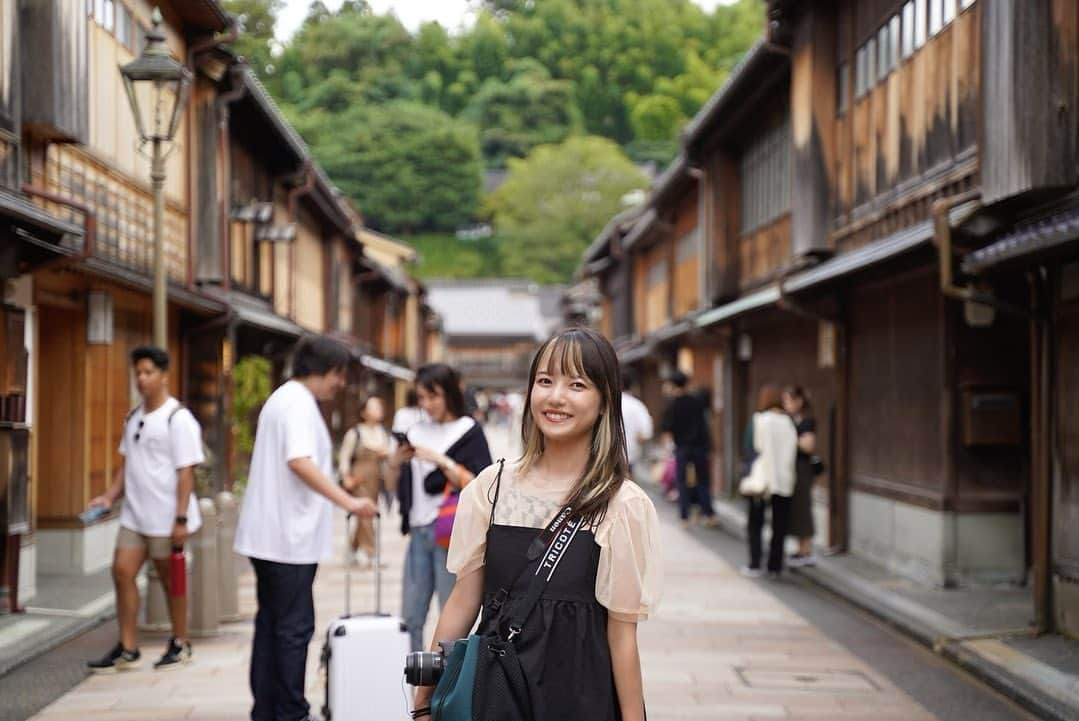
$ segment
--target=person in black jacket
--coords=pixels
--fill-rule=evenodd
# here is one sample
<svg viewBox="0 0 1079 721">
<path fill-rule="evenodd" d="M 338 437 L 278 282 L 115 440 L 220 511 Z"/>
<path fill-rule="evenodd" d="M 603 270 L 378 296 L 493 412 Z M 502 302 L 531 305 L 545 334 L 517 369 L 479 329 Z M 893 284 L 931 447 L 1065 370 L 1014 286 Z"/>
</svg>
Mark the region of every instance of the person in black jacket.
<svg viewBox="0 0 1079 721">
<path fill-rule="evenodd" d="M 711 444 L 707 412 L 707 402 L 700 395 L 687 392 L 688 378 L 683 372 L 675 370 L 668 379 L 671 399 L 664 413 L 661 426 L 664 437 L 672 440 L 675 448 L 676 480 L 679 497 L 679 510 L 683 525 L 689 525 L 691 503 L 695 500 L 703 515 L 705 525 L 715 525 L 717 521 L 711 499 L 709 457 Z M 696 478 L 695 488 L 690 489 L 687 483 L 687 470 L 693 468 Z"/>
<path fill-rule="evenodd" d="M 437 591 L 440 607 L 444 605 L 455 583 L 455 576 L 447 570 L 447 551 L 459 493 L 482 470 L 492 464 L 488 443 L 481 427 L 467 412 L 458 372 L 444 364 L 428 364 L 417 370 L 416 387 L 419 405 L 426 413 L 426 418 L 412 426 L 407 433 L 408 443 L 399 445 L 396 456 L 402 467 L 398 488 L 403 533 L 410 537 L 405 562 L 402 595 L 403 619 L 409 631 L 413 651 L 423 649 L 423 629 L 432 597 Z"/>
</svg>

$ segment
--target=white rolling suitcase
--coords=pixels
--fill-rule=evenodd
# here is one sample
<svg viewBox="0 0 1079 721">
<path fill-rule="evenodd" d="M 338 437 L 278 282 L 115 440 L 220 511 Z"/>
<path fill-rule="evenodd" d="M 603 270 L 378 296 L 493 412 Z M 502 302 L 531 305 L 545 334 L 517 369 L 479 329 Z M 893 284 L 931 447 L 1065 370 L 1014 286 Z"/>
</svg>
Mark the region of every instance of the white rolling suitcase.
<svg viewBox="0 0 1079 721">
<path fill-rule="evenodd" d="M 346 563 L 345 614 L 329 624 L 321 658 L 326 680 L 325 701 L 322 711 L 325 721 L 392 721 L 409 718 L 409 702 L 403 689 L 403 672 L 406 656 L 410 650 L 409 636 L 401 619 L 381 612 L 381 576 L 380 521 L 375 517 L 375 613 L 351 615 L 351 567 Z"/>
</svg>

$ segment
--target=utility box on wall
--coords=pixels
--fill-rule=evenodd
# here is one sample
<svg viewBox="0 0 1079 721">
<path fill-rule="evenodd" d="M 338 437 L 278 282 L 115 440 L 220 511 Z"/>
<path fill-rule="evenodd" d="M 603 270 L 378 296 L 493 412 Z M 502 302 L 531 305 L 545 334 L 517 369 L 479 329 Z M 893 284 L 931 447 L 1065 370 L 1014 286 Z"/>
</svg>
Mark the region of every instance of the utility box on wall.
<svg viewBox="0 0 1079 721">
<path fill-rule="evenodd" d="M 967 447 L 990 446 L 1021 446 L 1024 440 L 1022 416 L 1022 405 L 1019 393 L 1006 389 L 967 388 L 961 390 L 960 427 L 962 445 Z"/>
</svg>

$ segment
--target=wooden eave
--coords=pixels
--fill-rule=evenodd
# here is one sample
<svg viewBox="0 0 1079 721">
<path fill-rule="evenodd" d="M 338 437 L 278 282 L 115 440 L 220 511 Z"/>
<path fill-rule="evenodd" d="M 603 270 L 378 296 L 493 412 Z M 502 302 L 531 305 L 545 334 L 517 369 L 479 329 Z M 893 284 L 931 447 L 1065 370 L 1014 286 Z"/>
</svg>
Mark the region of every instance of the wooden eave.
<svg viewBox="0 0 1079 721">
<path fill-rule="evenodd" d="M 686 155 L 691 159 L 696 159 L 710 146 L 747 121 L 748 114 L 759 107 L 770 95 L 776 83 L 789 76 L 790 59 L 787 53 L 767 43 L 762 38 L 750 49 L 721 86 L 710 98 L 684 129 L 682 137 Z"/>
<path fill-rule="evenodd" d="M 171 7 L 186 28 L 214 32 L 222 32 L 230 25 L 230 16 L 218 0 L 181 0 L 171 3 Z"/>
</svg>

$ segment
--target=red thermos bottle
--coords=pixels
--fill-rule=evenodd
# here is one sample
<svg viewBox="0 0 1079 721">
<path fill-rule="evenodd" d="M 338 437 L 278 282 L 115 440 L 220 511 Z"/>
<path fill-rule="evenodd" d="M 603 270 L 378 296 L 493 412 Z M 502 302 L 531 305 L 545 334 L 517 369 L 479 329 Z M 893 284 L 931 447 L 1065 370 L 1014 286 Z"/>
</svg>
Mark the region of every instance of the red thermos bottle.
<svg viewBox="0 0 1079 721">
<path fill-rule="evenodd" d="M 182 547 L 173 546 L 169 559 L 170 585 L 169 585 L 171 596 L 177 598 L 186 597 L 186 570 L 185 555 Z"/>
</svg>

